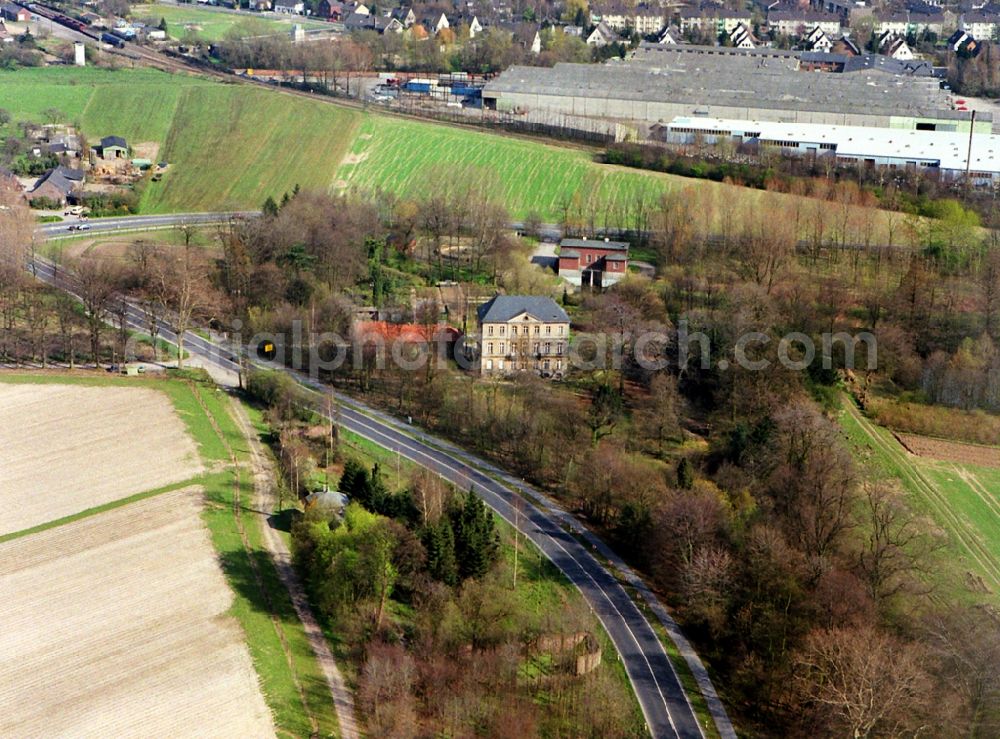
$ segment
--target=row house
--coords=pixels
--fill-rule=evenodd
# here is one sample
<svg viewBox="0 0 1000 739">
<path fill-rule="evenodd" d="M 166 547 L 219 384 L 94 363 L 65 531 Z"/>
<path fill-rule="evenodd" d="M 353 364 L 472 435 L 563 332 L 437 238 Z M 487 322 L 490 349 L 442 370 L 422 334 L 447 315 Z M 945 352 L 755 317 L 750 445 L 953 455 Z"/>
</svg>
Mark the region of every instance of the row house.
<svg viewBox="0 0 1000 739">
<path fill-rule="evenodd" d="M 682 32 L 689 33 L 700 31 L 707 31 L 713 35 L 730 34 L 741 24 L 749 28 L 752 24 L 752 19 L 749 11 L 741 10 L 732 10 L 711 5 L 709 6 L 682 8 L 679 13 L 679 21 Z"/>
<path fill-rule="evenodd" d="M 609 6 L 600 10 L 599 15 L 591 17 L 594 22 L 603 22 L 610 30 L 618 32 L 633 31 L 642 36 L 648 36 L 659 33 L 667 24 L 664 10 L 658 7 L 643 4 L 639 4 L 633 8 L 628 8 L 621 6 Z"/>
<path fill-rule="evenodd" d="M 776 10 L 768 13 L 767 24 L 771 33 L 793 37 L 803 37 L 812 29 L 817 28 L 830 38 L 837 38 L 841 32 L 841 17 L 835 14 L 808 10 Z"/>
<path fill-rule="evenodd" d="M 1000 15 L 996 15 L 979 12 L 970 12 L 965 14 L 960 18 L 959 25 L 959 29 L 978 41 L 990 41 L 997 38 L 998 24 L 1000 24 Z"/>
</svg>

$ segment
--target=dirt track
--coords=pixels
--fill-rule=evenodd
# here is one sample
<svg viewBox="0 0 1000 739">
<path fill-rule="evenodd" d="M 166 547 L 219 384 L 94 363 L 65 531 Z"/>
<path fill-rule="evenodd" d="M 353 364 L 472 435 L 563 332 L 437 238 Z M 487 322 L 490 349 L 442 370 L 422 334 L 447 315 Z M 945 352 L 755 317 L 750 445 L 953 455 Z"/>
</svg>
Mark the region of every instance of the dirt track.
<svg viewBox="0 0 1000 739">
<path fill-rule="evenodd" d="M 0 621 L 0 737 L 256 737 L 275 735 L 239 625 L 226 613 L 233 599 L 200 516 L 201 495 L 198 489 L 186 489 L 155 497 L 0 545 Z"/>
</svg>

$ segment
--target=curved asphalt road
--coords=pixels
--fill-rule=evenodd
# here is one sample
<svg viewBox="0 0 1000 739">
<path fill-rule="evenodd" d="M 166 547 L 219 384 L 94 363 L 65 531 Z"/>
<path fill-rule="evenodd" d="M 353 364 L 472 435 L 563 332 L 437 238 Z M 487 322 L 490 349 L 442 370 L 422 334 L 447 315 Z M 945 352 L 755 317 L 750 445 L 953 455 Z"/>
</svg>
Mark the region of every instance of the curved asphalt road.
<svg viewBox="0 0 1000 739">
<path fill-rule="evenodd" d="M 444 442 L 429 443 L 433 438 L 390 419 L 352 398 L 340 396 L 336 420 L 343 427 L 438 474 L 462 489 L 473 488 L 495 511 L 529 538 L 578 588 L 607 631 L 627 671 L 652 737 L 704 737 L 703 731 L 660 639 L 623 586 L 580 540 L 567 531 L 563 514 L 541 509 L 482 471 L 491 467 L 487 463 Z M 101 222 L 102 231 L 148 228 L 152 222 L 165 227 L 184 222 L 218 222 L 228 219 L 229 214 L 189 214 L 182 216 L 138 217 Z M 231 351 L 190 332 L 185 337 L 185 345 L 189 352 L 226 371 L 239 372 L 241 368 Z M 32 269 L 40 280 L 73 292 L 72 279 L 46 260 L 37 259 Z M 712 689 L 710 699 L 718 728 L 723 737 L 736 737 Z M 130 305 L 129 322 L 135 329 L 144 331 L 145 319 L 140 309 Z M 177 336 L 167 323 L 161 321 L 161 337 L 174 342 Z M 323 393 L 330 390 L 297 374 L 299 381 Z M 522 490 L 536 500 L 544 500 L 540 493 L 520 484 Z M 317 410 L 322 413 L 322 404 L 317 402 Z"/>
</svg>

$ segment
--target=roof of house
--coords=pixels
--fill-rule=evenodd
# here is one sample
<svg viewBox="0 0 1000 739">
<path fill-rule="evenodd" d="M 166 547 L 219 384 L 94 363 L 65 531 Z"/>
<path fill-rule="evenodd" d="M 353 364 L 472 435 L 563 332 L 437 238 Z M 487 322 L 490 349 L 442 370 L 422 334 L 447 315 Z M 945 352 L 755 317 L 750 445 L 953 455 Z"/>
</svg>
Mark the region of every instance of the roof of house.
<svg viewBox="0 0 1000 739">
<path fill-rule="evenodd" d="M 480 322 L 506 322 L 524 313 L 540 321 L 547 323 L 569 323 L 569 317 L 565 312 L 555 301 L 548 297 L 536 296 L 507 296 L 497 295 L 477 309 L 478 318 Z"/>
<path fill-rule="evenodd" d="M 558 256 L 560 259 L 567 258 L 579 258 L 581 253 L 568 249 L 561 249 Z"/>
<path fill-rule="evenodd" d="M 624 254 L 612 254 L 605 257 L 606 261 L 627 261 L 628 257 Z"/>
<path fill-rule="evenodd" d="M 303 0 L 274 0 L 274 7 L 278 7 L 293 8 L 293 9 L 299 5 L 303 4 Z"/>
<path fill-rule="evenodd" d="M 53 172 L 57 173 L 69 180 L 76 182 L 83 182 L 84 178 L 84 172 L 78 169 L 74 169 L 60 165 Z"/>
<path fill-rule="evenodd" d="M 560 243 L 560 248 L 567 247 L 574 249 L 597 249 L 628 252 L 629 244 L 626 242 L 603 240 L 592 240 L 584 238 L 585 239 L 563 239 Z"/>
<path fill-rule="evenodd" d="M 381 321 L 359 321 L 355 326 L 355 333 L 359 338 L 368 339 L 399 340 L 412 343 L 421 343 L 439 340 L 454 341 L 460 336 L 460 332 L 453 327 L 445 324 L 424 324 L 410 323 L 398 324 Z"/>
<path fill-rule="evenodd" d="M 79 170 L 72 170 L 63 166 L 59 166 L 42 177 L 37 183 L 34 189 L 36 191 L 46 185 L 55 188 L 64 195 L 70 194 L 83 179 L 83 172 Z"/>
<path fill-rule="evenodd" d="M 127 149 L 127 143 L 124 138 L 117 136 L 108 136 L 101 139 L 100 144 L 101 148 L 118 147 Z"/>
<path fill-rule="evenodd" d="M 305 501 L 307 507 L 334 508 L 345 508 L 349 501 L 348 497 L 341 492 L 325 490 L 326 491 L 316 491 L 307 495 Z"/>
</svg>

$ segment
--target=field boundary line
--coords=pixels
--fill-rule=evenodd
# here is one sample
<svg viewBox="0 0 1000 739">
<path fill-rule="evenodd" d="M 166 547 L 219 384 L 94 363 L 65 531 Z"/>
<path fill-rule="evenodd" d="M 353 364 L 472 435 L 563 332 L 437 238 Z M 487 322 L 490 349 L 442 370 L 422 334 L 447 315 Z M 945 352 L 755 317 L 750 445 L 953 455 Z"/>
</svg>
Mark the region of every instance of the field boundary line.
<svg viewBox="0 0 1000 739">
<path fill-rule="evenodd" d="M 178 490 L 187 487 L 204 485 L 207 479 L 213 473 L 202 473 L 186 480 L 141 492 L 96 506 L 24 529 L 0 535 L 0 544 L 37 533 L 55 528 L 84 519 L 149 498 Z"/>
</svg>

